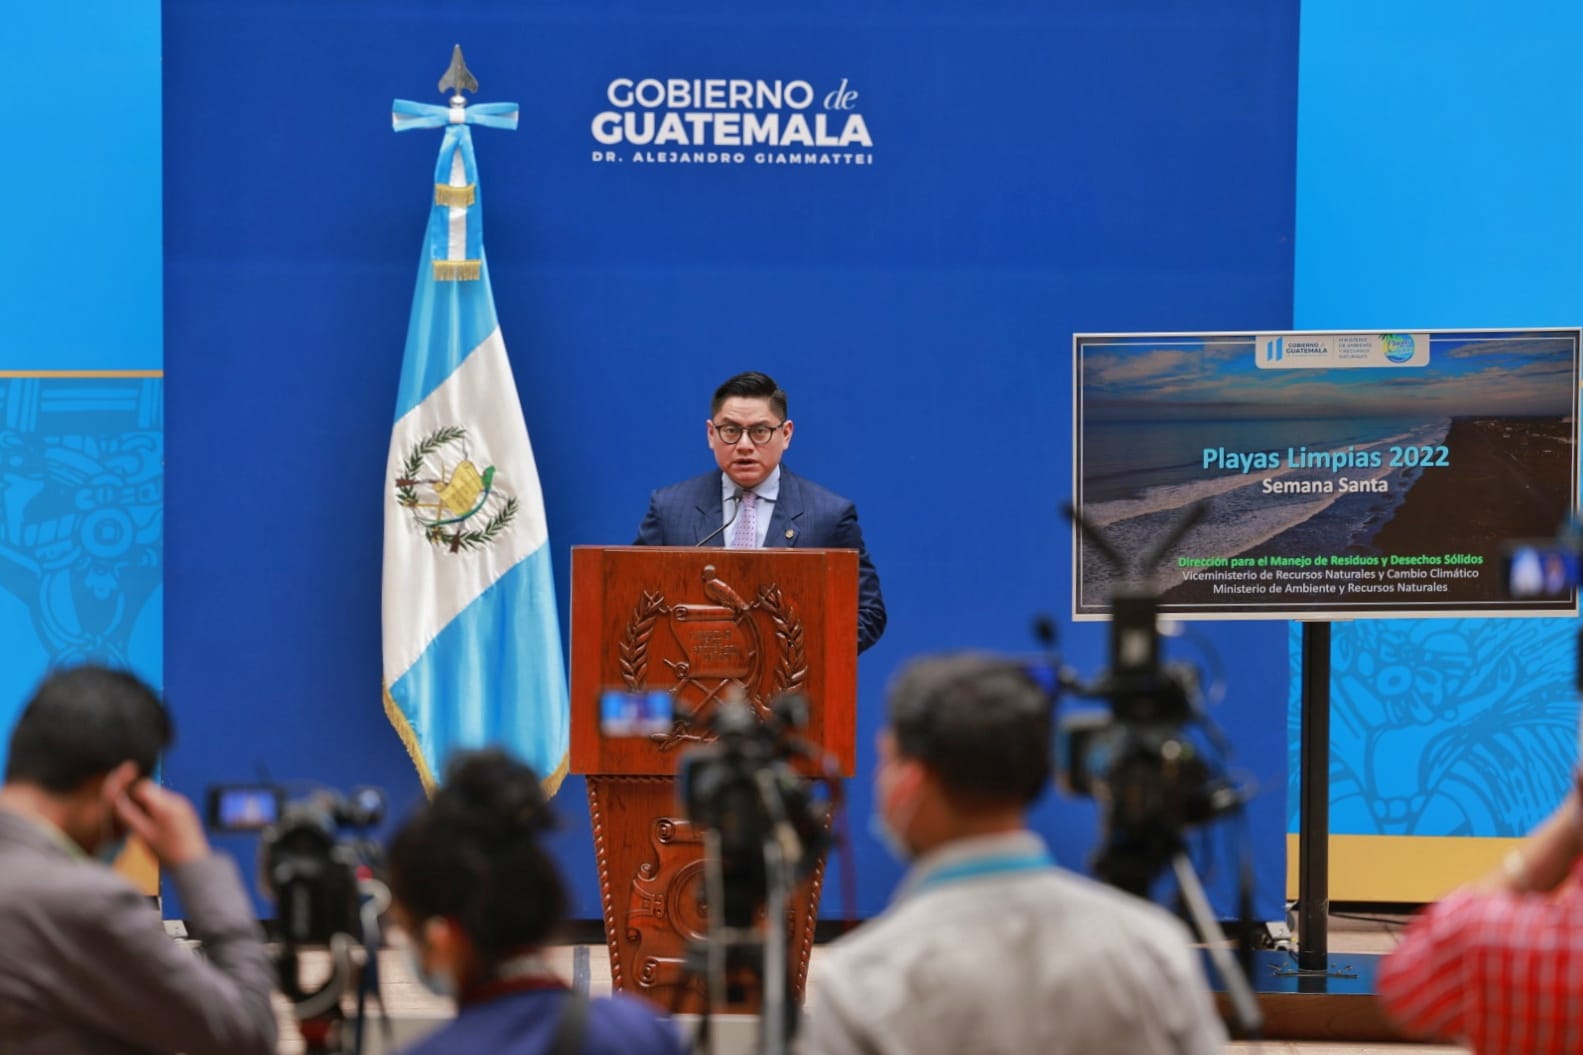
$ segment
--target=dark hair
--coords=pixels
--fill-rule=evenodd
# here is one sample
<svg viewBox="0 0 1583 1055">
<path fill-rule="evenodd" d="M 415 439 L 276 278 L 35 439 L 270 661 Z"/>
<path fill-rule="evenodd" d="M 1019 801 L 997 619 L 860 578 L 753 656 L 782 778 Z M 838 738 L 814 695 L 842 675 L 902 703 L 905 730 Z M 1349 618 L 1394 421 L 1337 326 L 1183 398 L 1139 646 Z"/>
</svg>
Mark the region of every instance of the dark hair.
<svg viewBox="0 0 1583 1055">
<path fill-rule="evenodd" d="M 170 715 L 151 688 L 132 673 L 92 664 L 54 671 L 39 685 L 12 732 L 4 781 L 35 785 L 55 794 L 69 793 L 127 761 L 134 761 L 141 776 L 151 776 L 160 754 L 174 739 Z"/>
<path fill-rule="evenodd" d="M 748 371 L 734 376 L 721 384 L 714 392 L 711 404 L 711 415 L 717 413 L 726 400 L 735 397 L 768 399 L 773 411 L 784 421 L 787 417 L 787 395 L 772 378 L 762 372 Z"/>
<path fill-rule="evenodd" d="M 539 833 L 553 827 L 554 822 L 535 771 L 496 748 L 453 754 L 440 789 L 401 826 L 390 845 L 389 862 L 392 895 L 418 921 L 439 917 L 455 920 L 473 943 L 485 972 L 520 948 L 542 945 L 566 913 L 566 890 L 553 861 L 538 842 Z"/>
<path fill-rule="evenodd" d="M 889 693 L 888 715 L 898 752 L 905 757 L 920 759 L 935 773 L 951 796 L 969 804 L 1032 804 L 1043 792 L 1052 777 L 1053 702 L 1021 664 L 1000 658 L 966 653 L 918 659 L 905 666 L 893 682 Z"/>
</svg>

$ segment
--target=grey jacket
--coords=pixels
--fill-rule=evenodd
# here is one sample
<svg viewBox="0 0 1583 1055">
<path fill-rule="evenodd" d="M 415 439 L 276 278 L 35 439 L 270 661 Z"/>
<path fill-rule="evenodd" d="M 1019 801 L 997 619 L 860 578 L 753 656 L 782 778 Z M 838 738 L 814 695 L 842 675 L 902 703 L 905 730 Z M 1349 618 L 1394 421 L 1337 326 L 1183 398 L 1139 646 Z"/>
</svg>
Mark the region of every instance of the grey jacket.
<svg viewBox="0 0 1583 1055">
<path fill-rule="evenodd" d="M 1045 844 L 1031 832 L 963 838 L 937 848 L 914 864 L 891 906 L 879 916 L 832 944 L 813 962 L 808 1012 L 798 1038 L 797 1055 L 1161 1055 L 1216 1055 L 1226 1042 L 1191 937 L 1183 925 L 1157 906 L 1044 863 Z"/>
<path fill-rule="evenodd" d="M 189 933 L 203 941 L 202 958 L 170 940 L 149 901 L 109 868 L 76 854 L 38 820 L 0 807 L 0 1052 L 15 1055 L 181 1052 L 191 1055 L 264 1055 L 275 1051 L 276 1027 L 270 996 L 274 975 L 235 865 L 230 859 L 216 854 L 175 869 L 173 878 L 185 908 Z"/>
</svg>

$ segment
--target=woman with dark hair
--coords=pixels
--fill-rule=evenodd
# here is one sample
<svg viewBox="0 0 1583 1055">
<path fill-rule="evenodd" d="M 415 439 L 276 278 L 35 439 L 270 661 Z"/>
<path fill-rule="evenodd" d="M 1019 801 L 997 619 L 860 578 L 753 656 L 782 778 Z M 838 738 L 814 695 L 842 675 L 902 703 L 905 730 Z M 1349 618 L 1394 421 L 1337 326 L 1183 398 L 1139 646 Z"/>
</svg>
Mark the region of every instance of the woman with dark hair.
<svg viewBox="0 0 1583 1055">
<path fill-rule="evenodd" d="M 538 840 L 554 821 L 533 770 L 494 748 L 453 756 L 441 789 L 398 830 L 389 852 L 394 921 L 409 937 L 414 971 L 430 989 L 456 999 L 458 1017 L 410 1050 L 408 1055 L 445 1055 L 486 1052 L 496 1055 L 544 1055 L 562 1051 L 598 1055 L 670 1055 L 684 1051 L 676 1029 L 646 1004 L 620 996 L 588 1002 L 574 996 L 546 962 L 542 951 L 566 911 L 567 894 L 556 867 Z"/>
</svg>

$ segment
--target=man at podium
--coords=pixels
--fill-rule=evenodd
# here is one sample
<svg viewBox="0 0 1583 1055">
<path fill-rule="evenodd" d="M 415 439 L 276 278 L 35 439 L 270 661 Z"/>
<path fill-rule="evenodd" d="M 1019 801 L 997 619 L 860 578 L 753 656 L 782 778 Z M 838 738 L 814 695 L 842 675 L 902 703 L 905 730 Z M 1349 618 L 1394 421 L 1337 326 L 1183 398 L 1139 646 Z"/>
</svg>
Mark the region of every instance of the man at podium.
<svg viewBox="0 0 1583 1055">
<path fill-rule="evenodd" d="M 780 462 L 793 434 L 793 423 L 787 415 L 787 396 L 770 376 L 752 370 L 729 378 L 714 391 L 707 428 L 708 441 L 719 469 L 654 491 L 634 544 L 662 546 L 726 546 L 734 548 L 796 547 L 854 549 L 859 558 L 858 647 L 860 652 L 877 642 L 888 621 L 878 577 L 864 544 L 854 503 L 786 469 Z"/>
</svg>

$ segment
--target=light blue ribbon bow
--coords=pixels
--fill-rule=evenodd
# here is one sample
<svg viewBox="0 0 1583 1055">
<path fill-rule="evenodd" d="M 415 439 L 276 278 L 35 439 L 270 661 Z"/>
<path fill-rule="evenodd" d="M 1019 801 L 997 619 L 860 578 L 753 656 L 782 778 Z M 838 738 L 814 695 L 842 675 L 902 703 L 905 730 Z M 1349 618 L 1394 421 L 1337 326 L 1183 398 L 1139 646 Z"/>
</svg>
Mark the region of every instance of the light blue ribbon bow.
<svg viewBox="0 0 1583 1055">
<path fill-rule="evenodd" d="M 518 124 L 519 106 L 514 103 L 490 103 L 444 106 L 397 99 L 392 103 L 392 126 L 398 132 L 413 129 L 445 128 L 446 132 L 439 150 L 434 179 L 435 185 L 449 185 L 456 157 L 460 154 L 466 180 L 474 189 L 473 202 L 467 207 L 465 260 L 478 261 L 482 256 L 482 209 L 470 125 L 515 130 Z M 449 206 L 436 200 L 432 208 L 427 237 L 431 260 L 447 260 L 450 240 Z"/>
</svg>

